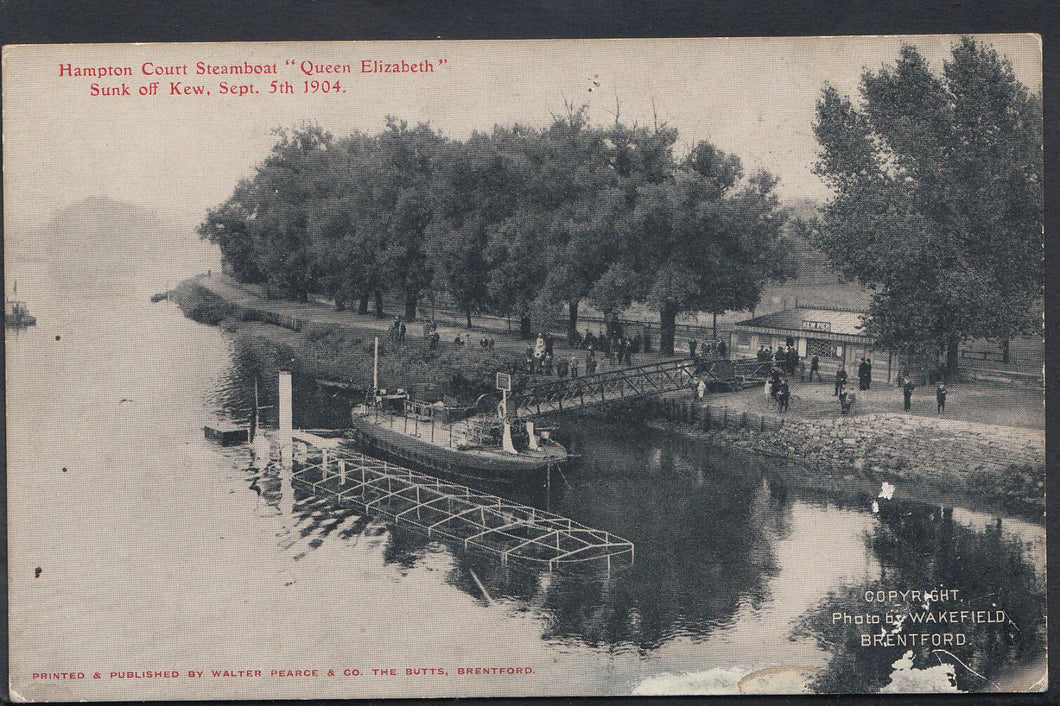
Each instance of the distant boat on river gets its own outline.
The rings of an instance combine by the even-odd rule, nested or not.
[[[5,310],[5,325],[13,327],[24,327],[36,325],[36,318],[29,313],[29,309],[25,302],[15,299],[7,299]],[[17,281],[14,282],[14,293],[17,297]]]

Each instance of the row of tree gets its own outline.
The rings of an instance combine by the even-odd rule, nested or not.
[[[239,183],[230,199],[209,213],[199,233],[219,245],[226,263],[242,281],[259,282],[297,299],[319,292],[367,313],[371,298],[380,317],[384,292],[402,294],[408,321],[425,298],[444,290],[467,312],[486,312],[517,317],[523,336],[530,336],[532,318],[547,322],[567,308],[573,334],[581,301],[588,301],[612,318],[637,301],[660,311],[660,351],[672,352],[676,315],[686,311],[721,312],[754,308],[767,281],[780,279],[786,214],[774,193],[775,179],[765,172],[745,176],[739,159],[701,141],[682,158],[675,156],[676,130],[664,126],[591,125],[585,113],[570,106],[545,129],[515,125],[453,141],[423,123],[413,128],[391,117],[382,132],[335,139],[315,126],[284,133],[252,177]],[[895,66],[864,72],[858,104],[826,85],[818,102],[814,129],[820,148],[816,171],[835,193],[817,217],[797,221],[797,231],[824,251],[837,273],[874,291],[867,328],[881,346],[908,355],[944,356],[950,368],[956,367],[959,342],[973,337],[999,340],[1041,331],[1044,287],[1042,99],[1016,80],[1011,65],[991,47],[962,37],[938,76],[913,46],[903,46]]]
[[[475,311],[517,317],[523,336],[530,336],[532,320],[547,321],[569,310],[569,332],[576,330],[579,304],[587,300],[612,319],[636,301],[653,306],[660,314],[660,350],[672,353],[676,314],[687,311],[721,312],[754,308],[768,280],[779,278],[783,227],[787,216],[774,192],[776,180],[764,171],[745,177],[740,160],[702,141],[681,158],[675,156],[676,130],[666,126],[592,125],[583,110],[571,107],[544,129],[517,125],[474,133],[464,141],[449,139],[425,123],[412,127],[390,116],[380,134],[357,133],[337,139],[314,125],[278,133],[278,141],[251,177],[240,182],[227,202],[210,211],[198,232],[220,246],[225,263],[241,281],[261,283],[281,295],[303,300],[313,293],[333,297],[339,307],[353,306],[382,316],[384,293],[400,294],[409,322],[424,300],[444,291],[465,311],[469,328]]]

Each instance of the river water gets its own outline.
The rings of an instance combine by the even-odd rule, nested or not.
[[[57,289],[46,271],[23,262],[19,287],[40,325],[7,335],[11,676],[16,693],[33,698],[359,697],[530,694],[735,693],[742,678],[758,669],[795,665],[822,691],[875,691],[887,688],[984,690],[1042,656],[1045,626],[1044,528],[1033,523],[961,509],[879,499],[821,493],[793,487],[771,462],[632,424],[566,418],[559,435],[581,459],[546,488],[520,494],[519,498],[635,542],[636,562],[610,575],[508,569],[379,520],[300,495],[285,503],[275,476],[248,468],[246,448],[221,448],[203,439],[202,424],[217,417],[240,418],[259,379],[264,404],[274,398],[275,362],[222,330],[188,321],[173,304],[147,301],[179,268],[126,283],[103,300]],[[966,635],[963,647],[861,647],[861,635],[874,629],[833,618],[879,611],[866,591],[953,589],[960,598],[935,608],[1006,611],[1003,624],[958,624],[942,630]],[[296,376],[295,426],[341,425],[348,403],[306,377]],[[457,667],[530,667],[531,674],[458,676]],[[176,669],[180,678],[121,679],[109,673]],[[84,671],[84,681],[32,679],[33,672]],[[271,670],[320,669],[318,677],[269,677]],[[262,677],[211,677],[214,670],[265,670]]]

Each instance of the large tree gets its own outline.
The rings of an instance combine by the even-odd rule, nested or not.
[[[655,306],[660,313],[660,353],[673,354],[677,314],[688,311],[719,311],[754,308],[767,281],[781,278],[781,235],[786,216],[773,190],[777,180],[762,171],[740,182],[738,170],[723,181],[685,166],[668,181],[641,187],[629,237],[632,252],[640,264],[636,298]]]
[[[840,273],[875,291],[866,324],[880,344],[907,354],[937,354],[953,370],[961,340],[982,337],[1002,340],[1041,329],[1041,300],[1043,293],[1043,181],[1041,100],[1015,79],[1011,65],[991,48],[966,37],[956,43],[939,76],[913,46],[904,45],[894,66],[862,74],[859,105],[827,85],[818,102],[814,130],[822,151],[815,170],[836,192],[820,218],[805,225]]]

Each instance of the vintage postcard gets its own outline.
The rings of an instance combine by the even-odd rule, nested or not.
[[[1042,44],[1037,35],[623,40],[11,45],[2,49],[10,695],[14,701],[814,693],[1035,692],[1048,688],[1046,632]]]

